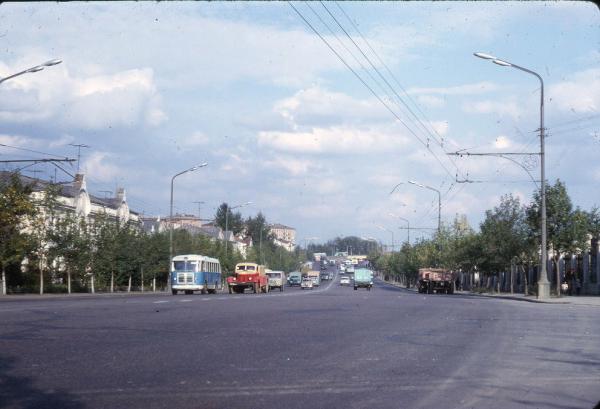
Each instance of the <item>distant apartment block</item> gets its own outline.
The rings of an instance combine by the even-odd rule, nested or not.
[[[270,231],[274,238],[275,244],[282,247],[289,251],[293,251],[295,247],[296,231],[294,228],[282,224],[276,223],[270,226]]]

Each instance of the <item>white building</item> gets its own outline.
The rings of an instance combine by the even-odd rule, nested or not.
[[[295,247],[296,230],[294,228],[277,223],[270,226],[270,231],[274,238],[274,243],[279,246],[283,247],[289,251],[294,251]]]

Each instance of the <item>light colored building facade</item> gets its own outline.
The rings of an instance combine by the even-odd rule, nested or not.
[[[283,247],[289,251],[294,251],[295,248],[296,230],[293,228],[282,224],[276,223],[270,226],[270,231],[274,238],[274,243],[279,246]]]

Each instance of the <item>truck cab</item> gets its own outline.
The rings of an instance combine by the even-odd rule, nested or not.
[[[230,294],[235,293],[242,294],[246,288],[252,289],[254,293],[261,293],[259,292],[267,293],[269,290],[268,278],[265,271],[265,266],[254,263],[238,263],[235,267],[235,275],[227,278],[228,289]]]

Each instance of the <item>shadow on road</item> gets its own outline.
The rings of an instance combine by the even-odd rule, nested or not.
[[[45,409],[45,408],[75,409],[84,408],[84,405],[66,391],[62,390],[49,390],[45,391],[35,387],[32,379],[23,376],[11,375],[10,373],[17,365],[16,359],[12,358],[0,356],[0,408],[7,409]]]

